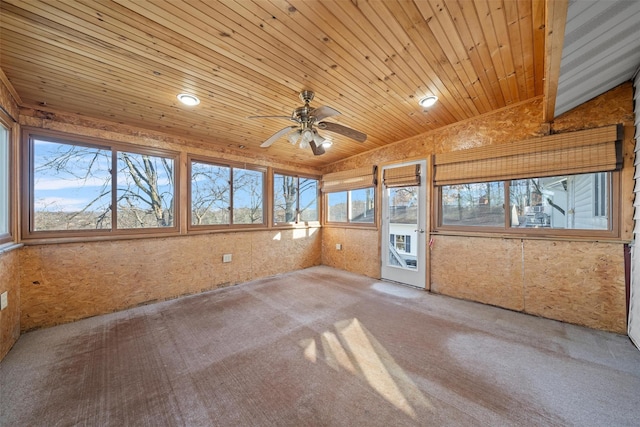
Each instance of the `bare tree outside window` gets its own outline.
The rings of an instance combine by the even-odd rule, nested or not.
[[[196,226],[203,225],[264,224],[264,189],[265,175],[263,171],[211,164],[206,162],[191,161],[191,224]]]
[[[231,198],[230,177],[231,171],[230,167],[208,164],[195,161],[191,163],[191,207],[192,225],[218,225],[230,223],[230,212]]]
[[[317,197],[318,181],[312,178],[299,177],[281,174],[274,174],[274,223],[289,223],[299,221],[318,221]]]
[[[264,173],[259,171],[253,170],[233,168],[233,224],[260,224],[264,222],[263,205],[264,183]]]
[[[33,231],[100,229],[112,229],[112,196],[115,190],[117,228],[153,228],[174,226],[174,171],[173,159],[136,153],[117,152],[117,174],[112,174],[112,163],[113,149],[105,147],[95,147],[37,139],[32,142],[33,158]]]
[[[119,229],[132,228],[171,227],[174,223],[174,189],[173,160],[168,158],[132,153],[118,152],[117,199],[117,225]]]

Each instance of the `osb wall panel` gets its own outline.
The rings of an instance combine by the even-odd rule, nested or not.
[[[492,144],[501,144],[544,135],[548,126],[542,125],[542,98],[536,99],[498,110],[494,112],[448,126],[379,148],[328,166],[323,172],[327,173],[375,164],[380,164],[399,161],[428,155],[477,147]]]
[[[20,297],[19,250],[14,250],[0,254],[0,293],[4,292],[8,292],[8,306],[4,310],[0,311],[0,361],[6,355],[13,345],[18,340],[20,333]]]
[[[322,230],[322,264],[375,278],[380,278],[380,255],[377,230],[335,227],[324,227]],[[342,250],[336,249],[336,244],[342,244]]]
[[[124,309],[138,305],[217,288],[271,275],[321,264],[321,239],[319,231],[295,230],[288,229],[200,235],[149,239],[28,246],[21,251],[22,280],[21,287],[21,331],[69,322],[96,315]],[[232,254],[232,263],[222,263],[222,256],[225,252]]]
[[[544,282],[545,263],[529,260],[528,268],[537,270],[540,281],[532,283],[525,296],[528,275],[523,275],[523,249],[522,239],[511,240],[435,235],[431,261],[431,287],[432,291],[601,329],[622,332],[625,304],[620,298],[619,282],[610,283],[602,279],[602,268],[606,268],[606,275],[621,280],[618,272],[623,270],[622,244],[613,244],[608,247],[616,254],[605,264],[599,264],[599,269],[581,269],[582,276],[568,275],[561,281]],[[551,124],[542,123],[542,98],[523,103],[386,146],[331,165],[322,172],[334,172],[374,164],[383,164],[445,152],[492,144],[503,144],[544,135],[550,132],[565,132],[599,127],[612,124],[633,125],[633,89],[631,83],[626,83],[560,116]],[[622,207],[621,227],[623,240],[628,240],[633,226],[633,140],[630,133],[625,133],[624,164],[621,175]],[[323,230],[323,263],[346,269],[344,259],[334,252],[335,243],[346,238],[337,230]],[[571,242],[572,254],[563,254],[562,258],[567,265],[582,263],[581,253],[590,250],[592,242]],[[542,248],[569,244],[550,240],[534,241]],[[589,293],[571,300],[571,291],[581,292],[585,290]],[[368,255],[362,254],[359,263],[363,263]],[[553,297],[556,286],[558,298]]]
[[[525,312],[557,320],[620,333],[626,333],[626,307],[623,245],[607,243],[524,241]]]
[[[559,133],[601,127],[605,125],[621,123],[633,126],[634,120],[633,97],[633,83],[627,82],[555,118],[552,124],[552,131]]]
[[[522,288],[523,284],[521,253],[521,241],[516,239],[471,238],[460,236],[434,236],[431,252],[431,291],[437,293],[480,302],[519,311],[523,311],[524,305]]]

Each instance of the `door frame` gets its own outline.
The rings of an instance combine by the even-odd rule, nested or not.
[[[383,170],[416,164],[421,164],[419,196],[418,223],[418,229],[425,231],[417,233],[417,253],[418,267],[412,279],[407,284],[406,273],[412,271],[387,265],[389,253],[388,249],[389,239],[388,208],[387,189],[380,178],[380,207],[380,277],[384,280],[388,280],[427,290],[430,284],[428,279],[429,273],[427,240],[429,237],[431,208],[429,203],[431,195],[428,186],[431,169],[430,159],[418,158],[398,163],[392,163],[380,167],[380,177],[384,176]],[[397,274],[400,269],[405,273]]]

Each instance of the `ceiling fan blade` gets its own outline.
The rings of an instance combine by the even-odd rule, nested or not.
[[[282,129],[274,134],[261,144],[260,147],[265,148],[269,147],[270,146],[277,140],[292,130],[293,129],[298,127],[296,126],[289,126]]]
[[[309,143],[310,146],[315,156],[320,155],[321,155],[325,153],[325,149],[323,145],[322,144],[318,145],[314,142],[316,141],[311,140]]]
[[[248,116],[247,118],[251,119],[260,118],[280,118],[285,119],[292,120],[292,117],[290,116],[272,116],[266,115],[268,116]]]
[[[328,122],[321,122],[316,125],[320,129],[338,133],[355,140],[359,142],[363,142],[367,139],[367,135],[363,133],[358,131],[336,123]]]
[[[309,114],[315,117],[316,121],[320,121],[326,118],[342,114],[340,112],[330,107],[326,106],[323,106],[316,108]]]

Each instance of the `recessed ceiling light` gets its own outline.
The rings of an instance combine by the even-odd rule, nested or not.
[[[182,93],[177,95],[177,99],[182,103],[185,105],[190,106],[194,106],[199,104],[200,100],[194,95],[186,93]]]
[[[419,103],[422,107],[427,108],[432,106],[437,102],[438,98],[439,97],[435,96],[431,95],[432,96],[427,96],[421,99],[420,99]]]

